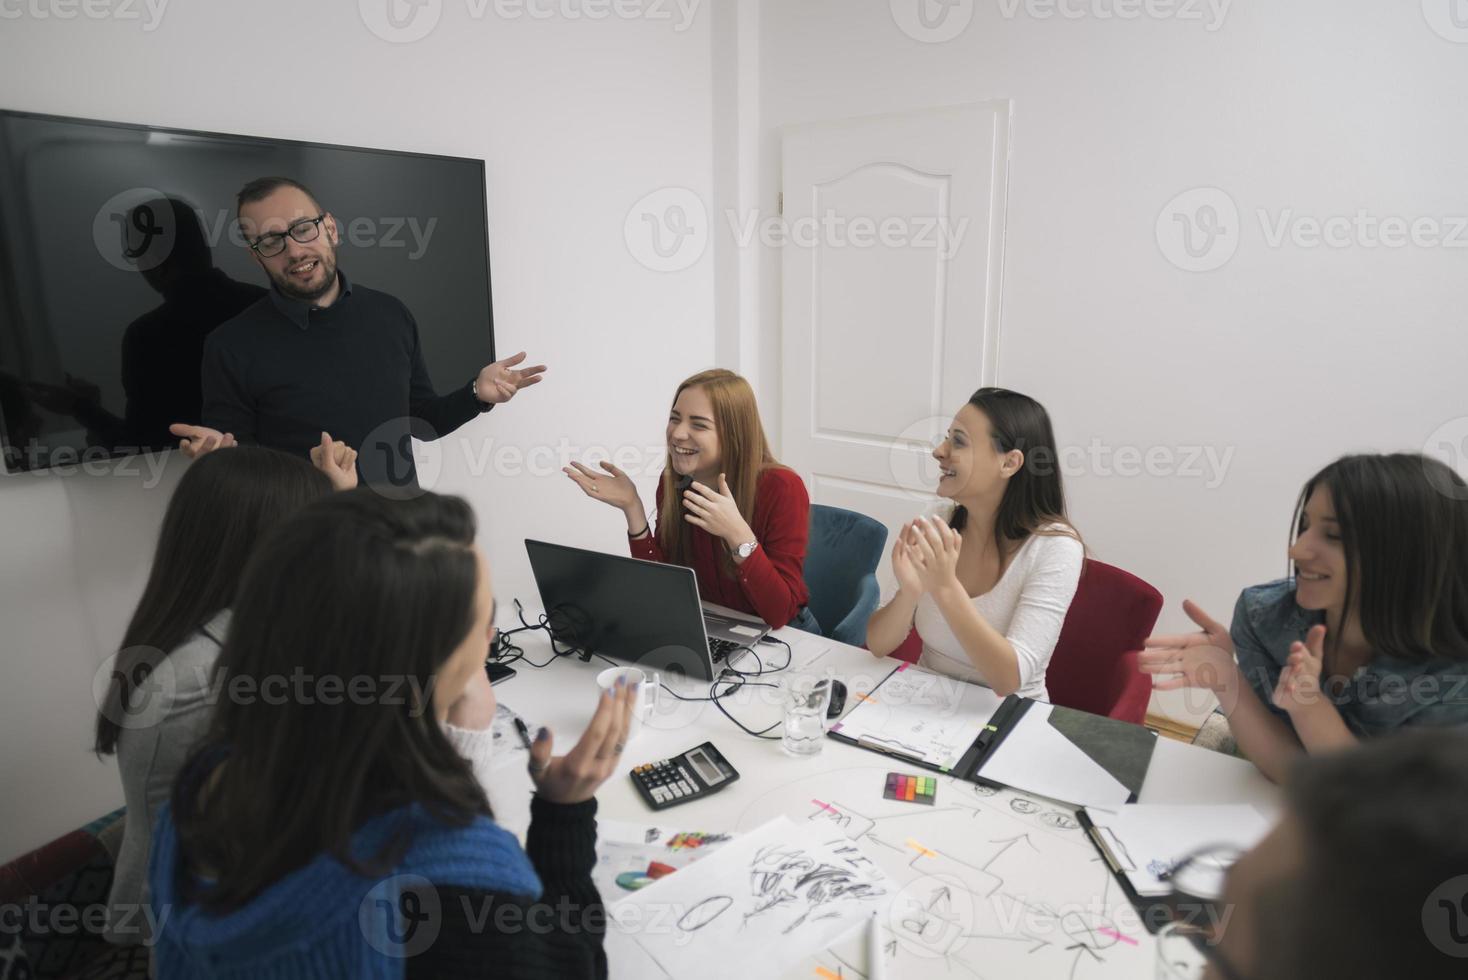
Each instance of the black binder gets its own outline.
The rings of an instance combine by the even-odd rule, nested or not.
[[[1050,722],[1089,757],[1126,787],[1130,794],[1127,802],[1135,802],[1145,777],[1156,741],[1156,733],[1144,727],[1052,704]],[[855,738],[833,731],[826,733],[833,739],[896,758],[914,766],[955,776],[967,781],[997,786],[1003,785],[983,777],[983,767],[1014,729],[1017,723],[1036,701],[1014,695],[1006,697],[969,748],[950,770],[868,738]],[[902,667],[897,667],[872,689],[872,695]]]

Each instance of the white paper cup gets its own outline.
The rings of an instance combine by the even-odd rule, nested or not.
[[[597,679],[599,687],[604,690],[612,690],[619,678],[625,678],[626,684],[635,686],[634,705],[627,738],[629,742],[640,733],[646,720],[655,709],[659,699],[660,683],[657,675],[650,676],[644,671],[636,667],[627,666],[609,668],[600,672]]]

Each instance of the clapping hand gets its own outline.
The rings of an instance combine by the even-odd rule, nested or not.
[[[327,476],[335,490],[350,490],[358,485],[358,477],[355,466],[358,452],[343,442],[333,440],[324,430],[321,434],[321,443],[310,450],[310,457],[312,464]]]
[[[902,527],[894,542],[891,557],[893,572],[901,591],[915,598],[923,592],[923,586],[913,551],[916,541],[915,522],[909,522]]]
[[[630,509],[641,510],[641,503],[635,485],[628,475],[609,461],[603,461],[599,464],[601,473],[578,462],[573,462],[562,471],[578,485],[587,496],[626,511]]]
[[[740,513],[724,474],[720,474],[718,490],[694,481],[684,493],[683,500],[686,510],[685,519],[692,524],[703,529],[713,536],[726,542],[731,548],[755,540],[756,536]]]
[[[1186,687],[1207,689],[1217,693],[1226,686],[1235,673],[1234,646],[1228,629],[1213,619],[1190,599],[1183,604],[1184,612],[1202,629],[1200,633],[1149,636],[1144,642],[1144,648],[1138,656],[1138,666],[1142,673],[1168,676],[1153,683],[1156,690],[1172,690]]]
[[[1291,713],[1303,708],[1308,708],[1320,702],[1324,653],[1323,646],[1327,628],[1322,625],[1316,625],[1309,630],[1304,642],[1296,641],[1291,645],[1291,649],[1272,698],[1276,707]]]
[[[923,591],[934,594],[957,583],[957,561],[960,553],[962,540],[960,533],[941,520],[929,518],[921,518],[911,523],[911,543],[908,547],[908,556]]]

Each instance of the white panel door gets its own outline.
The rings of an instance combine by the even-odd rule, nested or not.
[[[782,262],[783,399],[780,457],[804,476],[814,501],[868,513],[894,530],[933,500],[937,466],[928,454],[954,413],[977,387],[994,384],[1006,192],[1010,103],[997,101],[788,128],[783,139],[783,213],[787,237]],[[882,581],[890,585],[890,570],[884,561]]]

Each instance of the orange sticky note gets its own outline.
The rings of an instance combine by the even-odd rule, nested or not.
[[[936,852],[926,848],[911,839],[906,842],[906,845],[916,850],[925,856],[934,857],[938,856]]]

